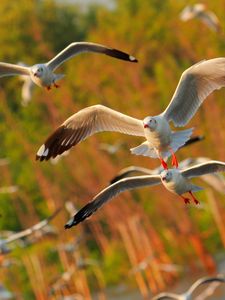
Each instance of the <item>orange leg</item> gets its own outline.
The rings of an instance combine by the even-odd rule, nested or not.
[[[189,198],[183,197],[185,196],[180,195],[180,197],[184,200],[185,204],[190,204],[190,202]]]
[[[162,159],[164,158],[159,157],[159,158],[161,162],[161,164],[165,170],[168,170],[168,166],[167,163]]]
[[[178,161],[172,149],[170,149],[170,151],[172,155],[172,165],[176,167],[177,169],[178,167]]]
[[[191,191],[189,191],[189,193],[194,201],[196,205],[201,203],[195,198],[195,197]]]

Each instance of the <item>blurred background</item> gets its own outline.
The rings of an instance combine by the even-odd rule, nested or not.
[[[194,181],[205,190],[196,195],[202,205],[185,205],[180,198],[168,192],[161,186],[127,192],[114,199],[85,222],[69,230],[64,231],[64,225],[75,211],[92,199],[95,195],[108,185],[110,180],[123,168],[134,165],[153,169],[159,165],[159,161],[144,157],[131,155],[129,149],[138,145],[143,139],[115,133],[103,133],[92,136],[60,159],[41,163],[35,161],[35,154],[48,135],[63,121],[73,113],[87,106],[100,103],[132,116],[142,119],[146,116],[160,113],[168,104],[175,90],[182,72],[196,62],[206,59],[225,56],[225,0],[204,1],[208,9],[216,14],[220,23],[220,29],[216,31],[197,19],[182,21],[179,14],[186,6],[197,2],[182,0],[141,0],[95,1],[25,0],[15,1],[1,0],[0,11],[0,58],[2,62],[15,63],[22,62],[29,65],[47,61],[69,44],[76,41],[89,41],[103,44],[130,53],[139,59],[138,64],[132,64],[95,54],[82,54],[70,60],[60,67],[59,73],[65,73],[65,78],[59,82],[61,88],[48,91],[35,86],[32,92],[32,99],[22,101],[21,91],[23,83],[19,77],[0,78],[0,132],[1,140],[0,153],[1,187],[14,186],[18,188],[0,192],[0,249],[3,240],[15,232],[28,228],[49,216],[59,207],[64,207],[52,221],[49,230],[8,244],[7,252],[1,249],[0,260],[0,277],[1,289],[8,291],[8,299],[111,299],[148,299],[156,293],[166,290],[182,292],[198,277],[225,271],[225,212],[224,191],[218,192],[200,179]],[[195,134],[204,135],[203,141],[180,150],[177,154],[179,160],[202,156],[225,161],[225,88],[208,97],[188,126],[195,127]],[[218,289],[217,295],[208,299],[224,299],[224,290]],[[117,151],[110,151],[110,145],[114,145]]]

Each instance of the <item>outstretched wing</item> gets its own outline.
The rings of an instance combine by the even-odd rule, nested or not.
[[[83,52],[93,52],[103,54],[123,60],[133,62],[137,62],[136,58],[126,53],[119,50],[107,47],[103,45],[94,43],[86,42],[74,42],[76,43],[72,43],[63,50],[47,63],[47,66],[52,70],[54,70],[67,60],[76,55]]]
[[[19,75],[25,75],[30,76],[29,67],[22,66],[13,64],[11,64],[0,62],[0,77],[8,76]]]
[[[202,163],[191,167],[185,170],[181,171],[181,173],[184,177],[189,178],[201,176],[212,173],[223,172],[225,172],[225,164],[224,162],[216,161],[207,161],[209,162]]]
[[[98,132],[107,131],[113,131],[131,135],[141,136],[145,136],[144,131],[143,125],[142,121],[131,117],[111,109],[102,105],[94,105],[81,110],[73,115],[69,118],[51,135],[48,138],[38,151],[35,159],[43,160],[47,160],[52,157],[53,158],[62,153],[83,140],[88,137]]]
[[[197,287],[198,287],[203,284],[208,284],[214,282],[218,282],[225,283],[225,276],[221,274],[220,274],[216,276],[206,277],[204,277],[199,279],[188,289],[187,294],[191,295]]]
[[[215,90],[222,88],[225,84],[225,58],[216,58],[213,59],[202,61],[196,64],[184,71],[181,77],[177,87],[171,101],[166,109],[162,114],[168,121],[173,121],[174,125],[179,127],[186,125],[196,112],[205,99],[210,94]]]
[[[147,186],[151,186],[160,184],[161,182],[160,176],[158,175],[154,176],[151,175],[147,176],[140,176],[123,179],[113,184],[106,188],[102,191],[96,196],[95,196],[93,200],[86,205],[80,210],[76,213],[74,217],[65,225],[65,228],[70,228],[73,226],[78,224],[83,221],[92,214],[104,204],[108,201],[112,199],[114,197],[127,190],[129,190],[143,187]]]

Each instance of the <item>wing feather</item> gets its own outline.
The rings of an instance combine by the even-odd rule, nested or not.
[[[30,67],[28,67],[12,64],[0,62],[0,77],[8,76],[19,75],[25,75],[29,76],[30,75],[29,68]]]
[[[65,228],[69,228],[80,223],[81,222],[91,215],[104,204],[121,193],[125,191],[143,187],[157,185],[161,183],[161,180],[159,175],[149,175],[147,176],[139,176],[122,179],[106,188],[102,191],[96,196],[95,196],[93,200],[87,204],[75,214],[75,215],[65,226]]]
[[[219,89],[225,86],[225,58],[216,58],[213,59],[202,61],[194,65],[185,71],[183,73],[170,103],[162,115],[169,121],[173,121],[175,126],[182,126],[186,125],[196,112],[205,99],[210,94],[215,90]]]
[[[102,105],[94,105],[81,110],[73,115],[69,118],[51,135],[48,138],[45,142],[40,148],[37,153],[36,159],[43,160],[47,160],[52,157],[53,158],[74,146],[83,140],[92,135],[98,132],[107,131],[113,131],[131,135],[141,136],[145,136],[144,132],[143,123],[141,120],[133,118],[121,113],[106,107]]]
[[[52,59],[47,64],[47,65],[52,71],[56,69],[58,67],[64,62],[72,57],[77,55],[83,52],[93,52],[107,55],[115,58],[132,62],[137,62],[136,58],[126,53],[119,50],[110,48],[103,45],[94,43],[86,42],[76,42],[69,45]]]
[[[225,172],[225,164],[224,162],[216,161],[207,161],[209,162],[202,163],[191,167],[187,169],[182,171],[181,173],[184,177],[189,178],[201,176],[212,173],[223,172]]]

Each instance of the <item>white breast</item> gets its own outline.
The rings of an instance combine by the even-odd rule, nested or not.
[[[155,148],[156,148],[161,151],[166,150],[168,149],[166,148],[170,145],[171,139],[171,130],[169,125],[167,121],[163,118],[159,116],[158,116],[154,118],[156,118],[158,124],[156,130],[154,131],[150,131],[149,129],[145,130],[146,138],[149,143]]]

